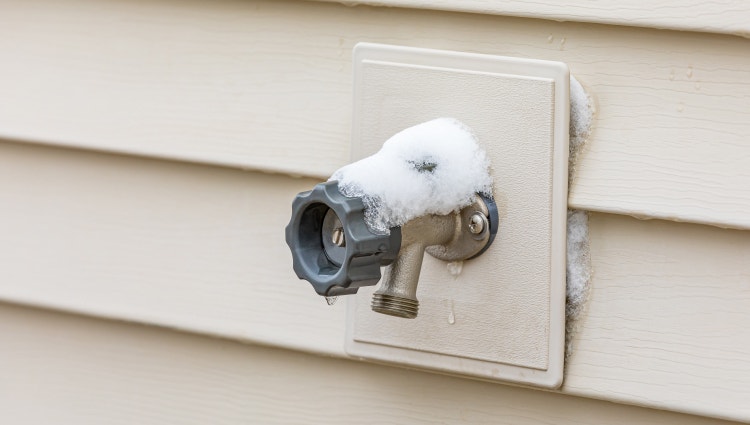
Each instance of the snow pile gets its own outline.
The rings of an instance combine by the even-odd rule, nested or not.
[[[570,209],[568,213],[567,222],[567,267],[566,302],[566,359],[572,352],[572,341],[590,291],[592,270],[590,255],[588,223],[588,212]],[[590,135],[594,115],[593,102],[577,80],[571,76],[570,81],[570,115],[569,138],[569,180],[571,181],[576,168],[576,161]]]
[[[569,180],[571,180],[575,172],[575,167],[577,159],[586,141],[590,136],[594,113],[593,103],[579,81],[572,76],[570,78],[570,112],[569,135]]]
[[[439,118],[406,129],[396,134],[386,141],[380,151],[373,155],[339,169],[329,178],[339,182],[339,191],[345,196],[362,198],[365,205],[366,223],[371,230],[378,233],[388,233],[391,227],[400,226],[412,219],[427,214],[448,214],[472,203],[476,193],[491,193],[492,181],[489,172],[489,161],[484,151],[480,148],[476,138],[467,126],[453,118]]]
[[[570,148],[571,152],[576,152],[586,140],[590,134],[593,117],[593,108],[589,97],[580,83],[575,78],[571,76],[570,81],[570,114],[569,137]]]
[[[577,320],[583,311],[589,292],[592,271],[590,255],[588,220],[588,212],[580,210],[568,210],[567,219],[567,255],[566,310],[566,356],[572,352],[572,338],[577,326]]]

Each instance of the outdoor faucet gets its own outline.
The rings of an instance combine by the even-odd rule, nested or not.
[[[417,288],[424,252],[444,261],[459,261],[471,259],[483,253],[493,241],[498,228],[497,208],[491,197],[485,194],[477,194],[471,204],[446,215],[426,214],[412,219],[400,226],[390,228],[388,232],[373,231],[366,223],[364,201],[359,197],[347,197],[340,193],[337,180],[315,185],[312,190],[298,194],[292,205],[292,217],[286,229],[286,241],[292,252],[294,270],[299,278],[307,280],[319,295],[329,297],[356,293],[360,287],[376,285],[381,279],[381,267],[387,267],[381,286],[373,295],[371,307],[376,312],[404,318],[415,318],[418,313]]]

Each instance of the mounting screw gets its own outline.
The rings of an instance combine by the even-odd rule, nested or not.
[[[487,218],[480,212],[476,212],[470,217],[470,221],[468,226],[469,232],[475,235],[481,234],[485,230],[487,222]]]
[[[342,227],[338,227],[333,229],[331,237],[333,244],[334,244],[339,247],[345,247],[346,243],[344,231]]]

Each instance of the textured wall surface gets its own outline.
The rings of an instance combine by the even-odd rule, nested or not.
[[[5,59],[0,74],[0,137],[180,159],[325,178],[349,160],[351,116],[351,51],[356,42],[363,41],[562,61],[596,99],[598,108],[593,139],[581,157],[571,185],[570,205],[577,208],[646,217],[713,224],[721,227],[750,228],[750,177],[748,137],[750,127],[750,40],[739,37],[479,15],[389,8],[351,7],[315,2],[158,0],[152,1],[41,0],[37,2],[3,0],[0,18],[0,54]]]
[[[664,425],[731,424],[727,422],[672,413],[400,369],[316,356],[145,327],[0,304],[0,328],[4,341],[0,356],[4,376],[0,384],[0,414],[4,423],[77,425],[96,424],[248,424],[372,424],[395,423],[424,424],[489,424],[528,425],[534,424],[577,425],[621,424]]]
[[[277,347],[273,349],[10,306],[2,307],[3,348],[0,359],[7,378],[0,381],[2,411],[17,422],[207,422],[221,414],[230,422],[258,415],[282,423],[307,421],[321,403],[309,403],[311,393],[346,402],[320,416],[320,423],[352,423],[353,412],[376,423],[386,406],[385,422],[445,422],[576,423],[702,423],[707,420],[575,398],[571,395],[750,422],[750,236],[750,144],[750,40],[736,36],[471,14],[300,1],[94,0],[0,1],[0,138],[0,300],[136,322]],[[359,41],[375,42],[564,61],[597,101],[593,137],[580,155],[570,186],[569,206],[589,210],[593,283],[590,298],[573,328],[562,396],[359,363],[344,359],[345,302],[329,307],[293,275],[282,235],[292,198],[349,160],[351,114],[351,48]],[[695,15],[680,22],[711,32],[720,18],[730,33],[742,32],[746,6],[722,2],[705,4],[717,13],[709,18],[702,6],[691,2],[680,13]],[[620,18],[638,24],[638,14],[629,2]],[[653,16],[670,28],[667,4]],[[505,3],[470,1],[491,11]],[[283,349],[328,355],[326,359]]]

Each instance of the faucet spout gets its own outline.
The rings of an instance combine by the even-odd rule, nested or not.
[[[418,313],[419,302],[416,296],[417,287],[425,250],[429,246],[446,244],[454,237],[459,218],[455,212],[447,215],[426,215],[410,221],[402,226],[402,245],[397,258],[386,270],[380,289],[374,293],[371,305],[372,310],[380,313],[403,318],[415,318]]]
[[[415,318],[418,313],[419,303],[416,295],[418,282],[425,252],[436,258],[446,261],[460,261],[470,259],[482,254],[492,242],[497,231],[498,214],[496,206],[492,198],[478,194],[474,202],[458,211],[445,215],[426,215],[412,220],[401,226],[402,238],[401,248],[396,258],[386,270],[380,287],[373,295],[371,307],[376,312],[403,318]]]

